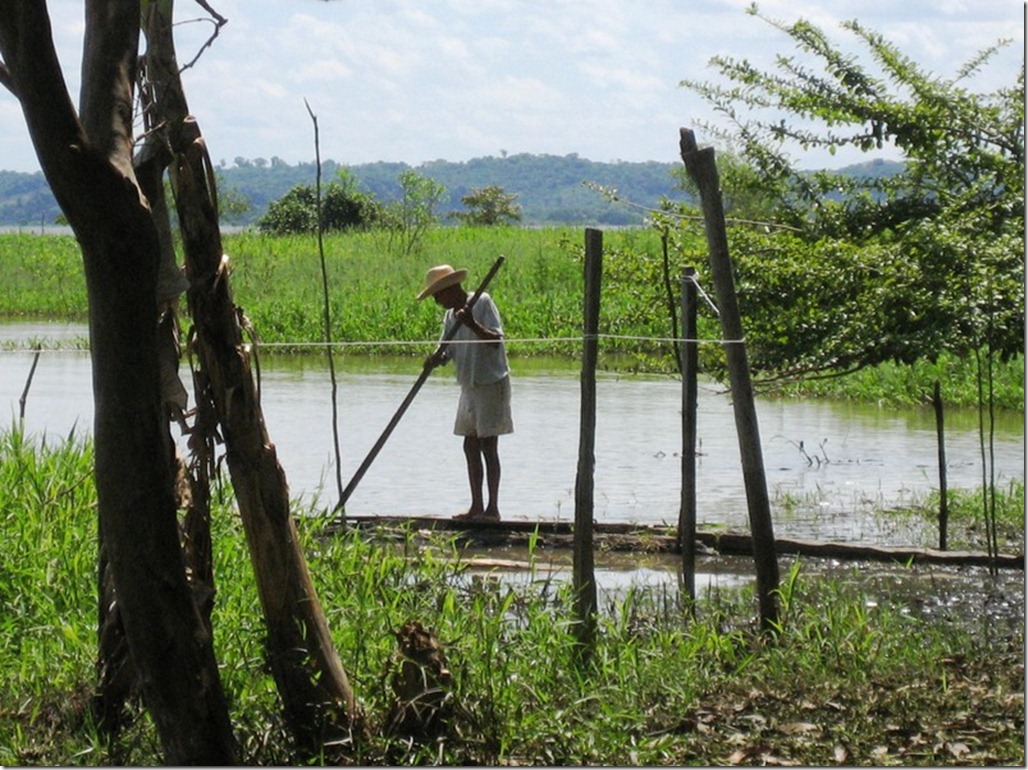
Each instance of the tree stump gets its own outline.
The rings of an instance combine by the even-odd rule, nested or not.
[[[399,648],[392,661],[387,676],[394,698],[385,723],[385,733],[390,736],[422,741],[430,740],[442,734],[453,712],[452,688],[452,676],[448,667],[443,647],[431,629],[426,629],[418,620],[411,620],[394,632]]]

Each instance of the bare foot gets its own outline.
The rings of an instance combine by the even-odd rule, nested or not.
[[[498,511],[482,511],[473,509],[461,514],[456,515],[452,518],[455,520],[467,520],[490,521],[498,521],[500,518]]]

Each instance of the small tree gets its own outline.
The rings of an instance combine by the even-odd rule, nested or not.
[[[750,335],[764,341],[755,348],[767,367],[780,373],[845,372],[891,360],[908,363],[949,350],[961,355],[1010,357],[1024,351],[1024,64],[1010,87],[986,94],[971,93],[963,83],[984,67],[1004,43],[982,50],[949,81],[925,72],[883,37],[852,20],[842,25],[866,48],[874,68],[837,48],[819,28],[803,20],[791,25],[773,21],[817,67],[795,57],[778,56],[775,72],[764,72],[746,61],[717,56],[711,61],[731,86],[684,81],[731,121],[729,136],[778,202],[771,212],[799,235],[768,237],[747,232],[749,259],[739,261],[740,291],[745,300]],[[898,174],[843,177],[833,172],[799,173],[786,153],[789,148],[876,151],[891,143],[907,160]],[[940,441],[943,435],[941,383],[932,392]],[[945,548],[945,497],[940,510],[940,548]],[[994,521],[985,505],[991,549],[995,549]],[[945,490],[944,447],[940,444],[940,490]]]
[[[933,359],[945,348],[963,354],[985,343],[987,324],[992,348],[1008,356],[1024,350],[1024,86],[1023,65],[1011,87],[989,94],[973,94],[962,83],[985,65],[999,48],[984,49],[949,81],[927,74],[883,37],[853,21],[841,25],[862,42],[880,74],[856,57],[842,53],[819,28],[803,20],[791,25],[774,22],[817,67],[797,57],[778,57],[777,72],[763,72],[747,61],[715,56],[711,63],[731,85],[683,81],[730,120],[731,130],[710,129],[733,145],[757,174],[749,178],[777,201],[762,214],[788,227],[771,235],[750,231],[735,235],[748,241],[740,253],[740,284],[751,333],[763,338],[756,362],[778,372],[844,371],[891,360],[909,363],[919,358]],[[791,149],[826,149],[831,153],[848,146],[873,153],[891,143],[907,157],[899,173],[843,176],[835,172],[800,172],[787,153]]]
[[[381,218],[381,207],[372,194],[359,190],[355,178],[346,170],[339,170],[340,181],[328,184],[323,191],[322,210],[323,226],[326,231],[340,231],[369,228]],[[281,198],[271,203],[267,211],[258,222],[258,227],[262,232],[276,234],[312,233],[317,231],[317,193],[312,185],[303,184],[295,186]]]
[[[522,217],[521,206],[515,202],[519,195],[506,193],[502,186],[490,185],[482,188],[474,188],[466,195],[462,196],[461,201],[469,210],[464,212],[454,212],[450,215],[468,225],[495,226],[520,222]]]
[[[430,178],[409,170],[399,174],[399,183],[401,187],[401,198],[385,207],[382,220],[389,233],[389,248],[407,256],[413,254],[419,247],[425,232],[438,222],[437,207],[446,190],[445,186]]]

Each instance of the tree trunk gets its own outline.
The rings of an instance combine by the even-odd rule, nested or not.
[[[6,68],[5,82],[20,100],[41,167],[81,246],[89,299],[89,325],[93,373],[95,468],[102,550],[108,558],[129,651],[169,764],[229,764],[235,759],[235,747],[210,635],[196,611],[185,575],[179,546],[171,435],[162,409],[156,341],[157,235],[145,201],[140,193],[131,166],[132,97],[138,39],[139,2],[87,2],[81,124],[68,96],[54,50],[49,20],[44,3],[14,3],[0,15],[0,49]]]
[[[223,258],[213,171],[197,122],[190,115],[179,76],[171,34],[172,0],[151,2],[145,23],[148,43],[147,74],[154,94],[155,122],[164,123],[175,160],[171,169],[189,281],[188,300],[196,332],[192,345],[198,360],[197,406],[215,413],[226,445],[226,459],[247,539],[268,632],[267,655],[292,733],[307,751],[317,751],[327,738],[338,740],[349,735],[357,715],[353,693],[335,648],[302,551],[291,514],[286,479],[266,429],[242,329],[243,315],[232,301],[227,263]],[[210,406],[198,402],[210,397]]]

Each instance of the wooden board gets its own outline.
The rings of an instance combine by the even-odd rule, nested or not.
[[[483,521],[455,520],[451,518],[386,516],[348,516],[345,524],[362,529],[393,530],[409,529],[457,533],[463,541],[483,545],[523,545],[534,537],[536,548],[572,548],[573,524],[568,521],[527,521],[521,520]],[[826,542],[776,537],[777,555],[799,555],[819,558],[965,566],[990,566],[991,560],[987,553],[966,551],[945,551],[923,548]],[[679,553],[680,549],[675,527],[622,523],[596,522],[593,527],[594,546],[597,550],[651,553]],[[752,538],[746,532],[696,532],[699,555],[753,555]],[[1024,553],[999,555],[994,562],[998,568],[1024,570]]]

